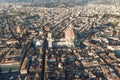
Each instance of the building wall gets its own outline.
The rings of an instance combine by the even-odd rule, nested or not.
[[[0,73],[8,73],[9,71],[14,72],[18,72],[20,67],[20,62],[16,62],[14,63],[10,63],[4,64],[0,64]]]
[[[52,42],[53,47],[65,47],[66,46],[66,42],[54,42],[56,41]]]

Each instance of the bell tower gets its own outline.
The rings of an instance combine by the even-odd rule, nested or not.
[[[50,47],[51,49],[53,40],[52,37],[52,33],[49,32],[48,35],[48,39],[47,37],[48,43],[48,47]]]

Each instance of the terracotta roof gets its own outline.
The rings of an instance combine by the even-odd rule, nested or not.
[[[70,25],[70,26],[65,32],[65,36],[69,38],[70,37],[74,37],[75,35],[74,31],[72,27],[72,25]]]

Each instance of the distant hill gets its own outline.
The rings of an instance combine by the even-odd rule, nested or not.
[[[113,4],[120,3],[120,0],[91,0],[90,3],[99,4]]]
[[[71,2],[76,3],[85,4],[89,3],[102,4],[111,4],[120,3],[120,0],[0,0],[0,2],[27,2],[38,3],[36,2],[43,3],[73,3]]]
[[[57,2],[61,3],[72,2],[81,2],[90,1],[88,0],[0,0],[0,2],[42,2],[40,3],[47,2],[51,2],[52,3]]]

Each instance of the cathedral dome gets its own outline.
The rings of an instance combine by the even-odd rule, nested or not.
[[[68,38],[74,38],[75,36],[74,29],[73,31],[73,26],[71,24],[69,27],[65,32],[65,37]]]

